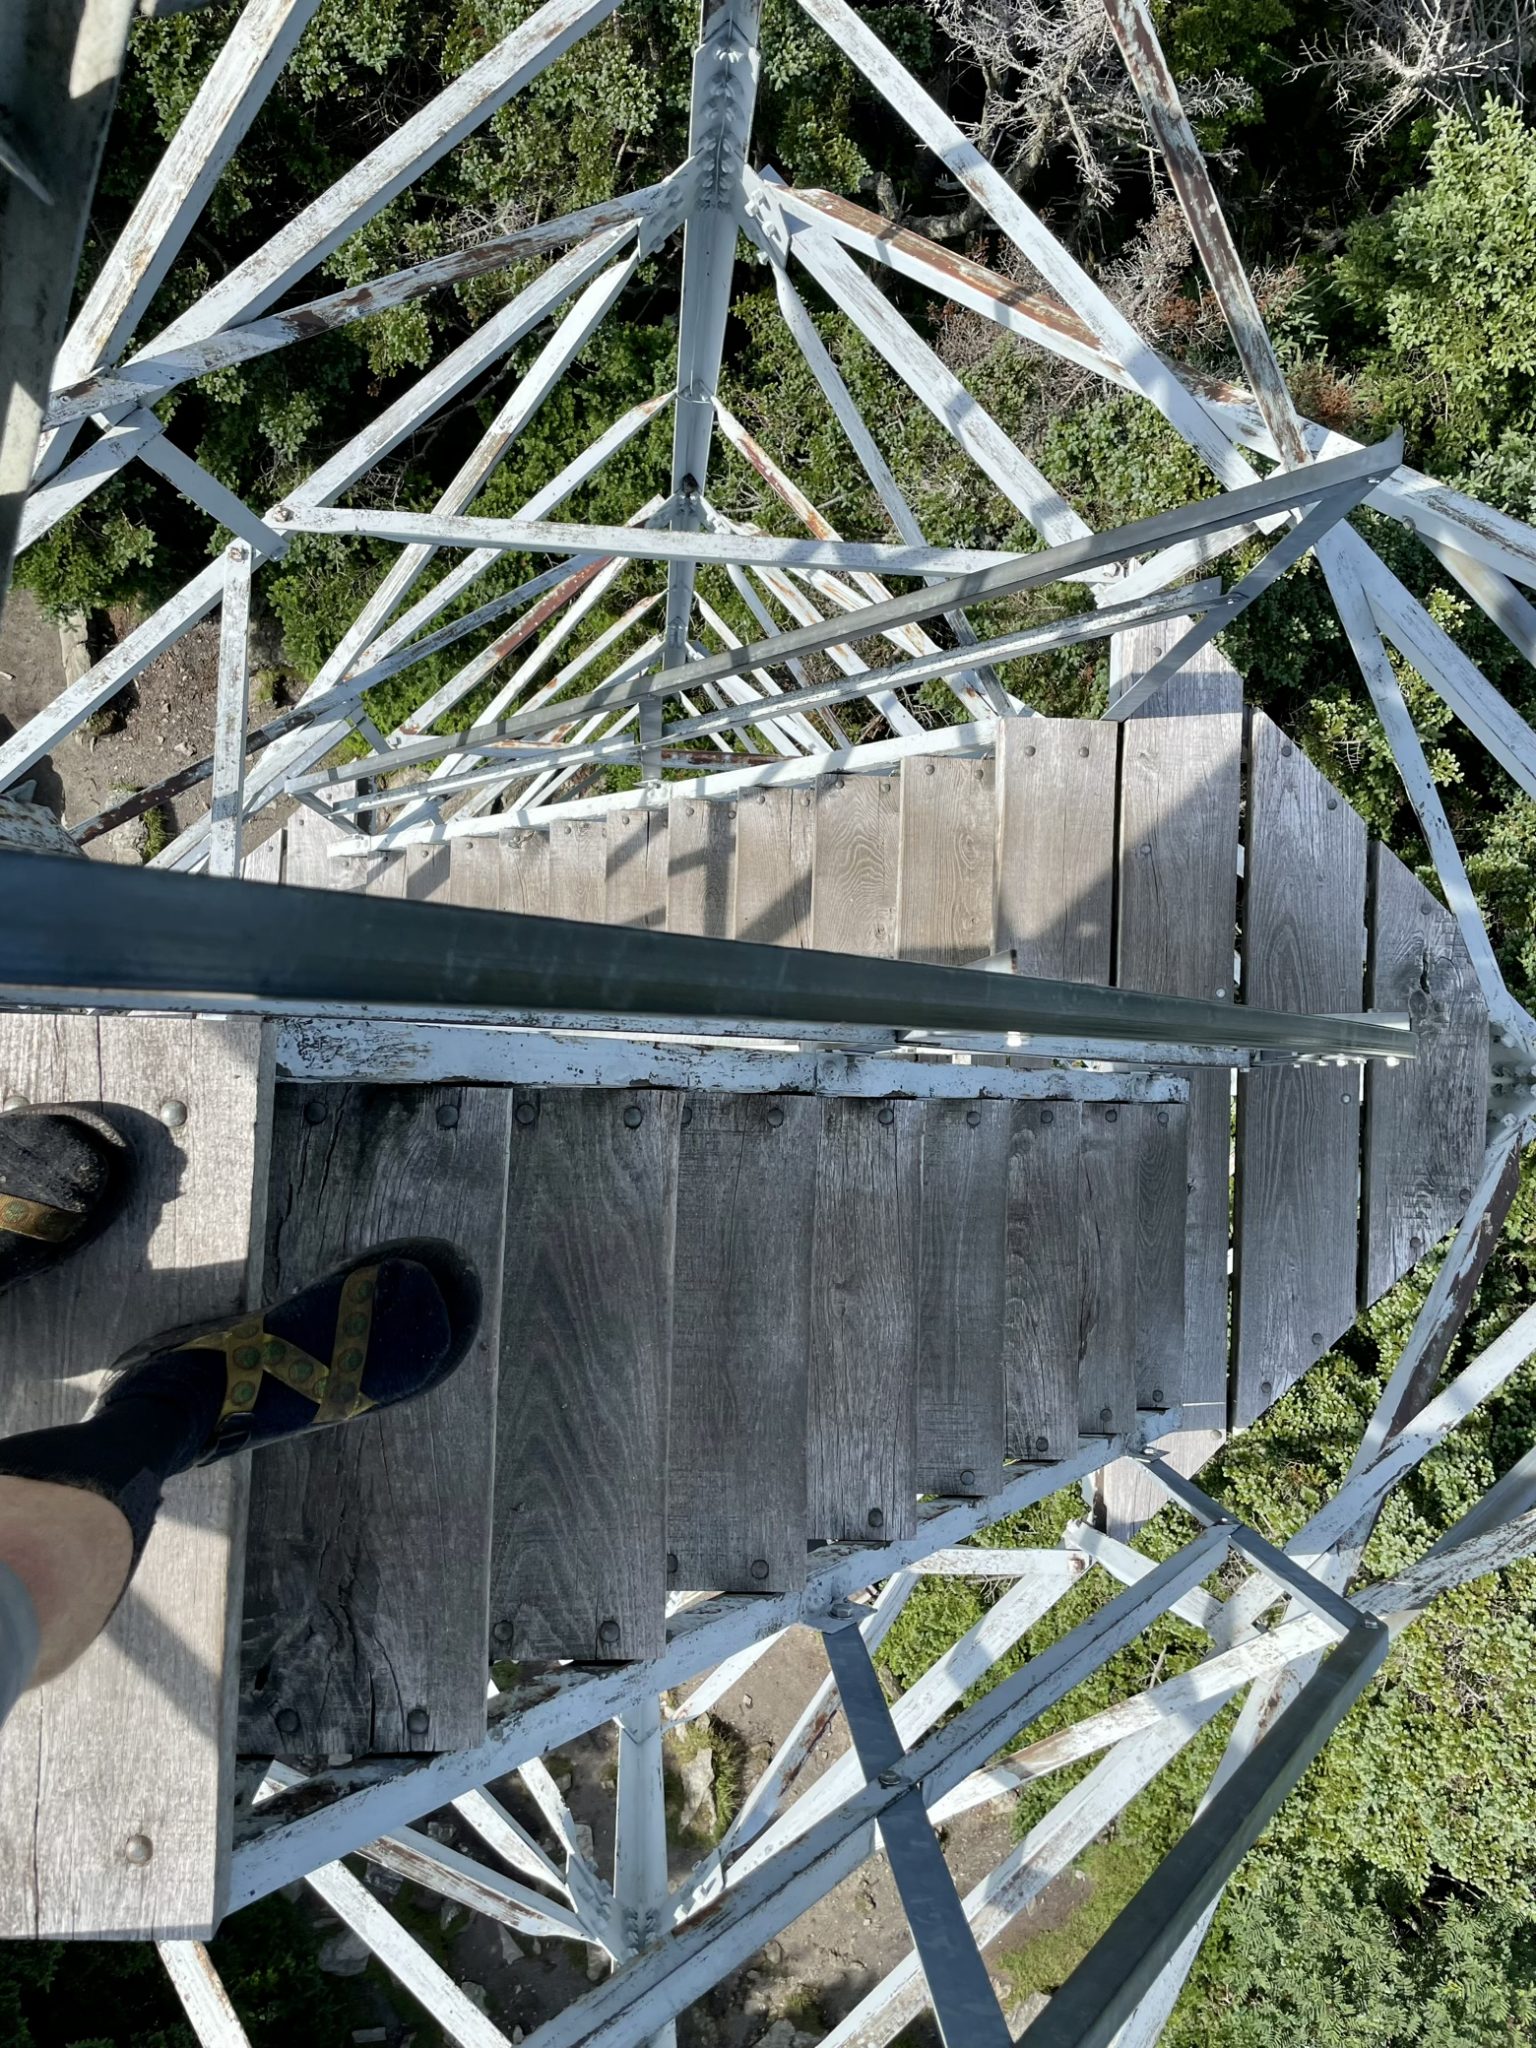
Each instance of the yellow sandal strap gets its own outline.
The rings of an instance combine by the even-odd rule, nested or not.
[[[14,1196],[0,1197],[0,1230],[24,1237],[51,1243],[63,1243],[76,1235],[85,1220],[79,1213],[61,1209],[55,1206]]]
[[[226,1363],[226,1392],[217,1425],[254,1410],[263,1373],[316,1402],[315,1425],[345,1420],[376,1405],[358,1390],[366,1360],[377,1268],[359,1268],[345,1280],[338,1308],[337,1333],[331,1364],[324,1364],[302,1348],[267,1331],[260,1316],[246,1318],[222,1330],[204,1333],[180,1348],[223,1351]]]

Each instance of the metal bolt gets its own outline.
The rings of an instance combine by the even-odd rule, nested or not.
[[[974,1107],[966,1111],[965,1118],[967,1125],[973,1128],[979,1126],[981,1119],[980,1111]]]
[[[445,1103],[437,1107],[435,1114],[437,1123],[440,1128],[447,1129],[455,1128],[459,1124],[460,1112],[458,1106]]]
[[[765,1581],[769,1574],[769,1565],[767,1559],[757,1558],[752,1561],[749,1569],[753,1579],[759,1581]]]
[[[1152,847],[1150,843],[1143,843],[1138,850],[1139,857],[1143,858],[1150,857],[1152,851]]]
[[[326,1121],[328,1113],[325,1103],[317,1097],[311,1096],[304,1102],[303,1117],[305,1123],[311,1126],[316,1126]]]
[[[1273,1383],[1269,1380],[1263,1380],[1260,1384],[1259,1392],[1262,1399],[1267,1401],[1271,1398],[1273,1390]]]
[[[880,1773],[877,1780],[881,1788],[891,1790],[897,1789],[904,1782],[899,1771],[893,1768]]]
[[[300,1725],[300,1718],[297,1712],[291,1708],[282,1708],[274,1716],[276,1726],[281,1734],[290,1735],[297,1733]]]
[[[1036,748],[1032,745],[1024,747],[1025,756],[1033,757],[1036,753]]]
[[[695,815],[695,808],[691,803],[685,806],[685,815],[691,817]]]
[[[691,1104],[685,1104],[680,1114],[680,1127],[685,1128],[689,1126],[693,1120],[694,1113]]]
[[[3,1107],[5,1111],[10,1112],[30,1107],[29,1099],[19,1093],[12,1091],[4,1097]]]
[[[1088,758],[1090,754],[1090,748],[1085,745],[1078,749],[1080,758]]]
[[[1157,1112],[1156,1119],[1159,1125],[1164,1126],[1168,1125],[1169,1121],[1169,1114],[1166,1110]]]
[[[598,1643],[605,1648],[611,1649],[618,1645],[621,1634],[620,1626],[616,1619],[609,1618],[600,1623],[597,1632]]]
[[[175,1099],[166,1099],[160,1103],[157,1114],[162,1122],[170,1129],[178,1129],[185,1125],[188,1115],[187,1105],[182,1101]]]
[[[766,1120],[770,1128],[776,1129],[782,1126],[784,1122],[784,1112],[781,1106],[775,1105],[768,1110]]]
[[[408,1714],[406,1724],[408,1732],[418,1736],[426,1734],[430,1724],[430,1714],[424,1707],[418,1706],[411,1709]]]
[[[1228,993],[1226,987],[1218,987],[1213,992],[1214,999],[1224,999]]]
[[[1292,744],[1288,742],[1282,745],[1281,751],[1282,757],[1290,757],[1294,752],[1294,748]]]
[[[1340,1099],[1343,1104],[1348,1105],[1352,1105],[1355,1099],[1351,1091],[1346,1090],[1341,1092]]]
[[[1462,1186],[1458,1191],[1459,1199],[1465,1201],[1470,1199],[1472,1191],[1470,1186]]]
[[[1105,1112],[1105,1121],[1109,1123],[1117,1122],[1118,1118],[1118,1110],[1114,1108],[1108,1108]]]
[[[537,1109],[531,1101],[524,1100],[518,1103],[514,1113],[516,1122],[521,1126],[526,1127],[531,1125],[535,1122],[537,1115]]]
[[[974,1468],[963,1468],[959,1475],[959,1485],[964,1490],[969,1490],[975,1486],[976,1480],[976,1474]]]
[[[1035,1440],[1035,1449],[1037,1453],[1043,1454],[1049,1449],[1049,1441],[1047,1437],[1043,1435],[1038,1435]]]
[[[669,1576],[675,1576],[679,1569],[679,1560],[676,1553],[669,1551],[666,1556],[666,1569]]]
[[[280,523],[286,524],[291,522],[294,516],[292,508],[281,505],[272,509],[268,517]]]
[[[936,771],[935,763],[930,762],[925,765],[925,772],[927,776],[932,777]]]
[[[1049,1109],[1043,1109],[1040,1113],[1040,1121],[1042,1125],[1048,1125],[1054,1123],[1054,1112]]]
[[[639,1127],[643,1120],[643,1110],[637,1105],[632,1104],[623,1111],[623,1121],[626,1127],[633,1129]]]
[[[1154,1405],[1161,1407],[1164,1402],[1164,1391],[1159,1387],[1152,1390],[1152,1398]]]
[[[1327,809],[1331,812],[1336,811],[1339,806],[1337,798],[1331,798],[1327,800]]]
[[[881,1509],[877,1507],[869,1510],[867,1517],[868,1526],[875,1529],[883,1528],[885,1518]]]
[[[150,1838],[140,1832],[127,1837],[124,1847],[125,1858],[131,1864],[142,1866],[150,1862],[153,1852],[153,1846]]]
[[[243,563],[247,558],[247,548],[239,542],[231,544],[227,550],[227,558],[235,563]]]
[[[1321,1331],[1311,1333],[1311,1343],[1319,1345],[1324,1343],[1324,1337]]]
[[[1113,1422],[1113,1408],[1106,1405],[1099,1412],[1099,1421],[1106,1426]]]
[[[895,1120],[894,1109],[888,1104],[883,1104],[877,1113],[877,1119],[880,1124],[886,1126],[892,1125]]]
[[[503,1619],[493,1625],[491,1632],[494,1642],[505,1644],[512,1640],[514,1632],[513,1626],[510,1621]]]

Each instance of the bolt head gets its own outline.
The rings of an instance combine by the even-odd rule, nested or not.
[[[13,1091],[5,1095],[3,1103],[4,1111],[9,1112],[24,1109],[30,1107],[29,1099],[20,1093]]]
[[[131,1864],[141,1866],[148,1864],[153,1855],[153,1844],[149,1837],[141,1833],[134,1833],[126,1839],[123,1852],[126,1860]]]
[[[766,1121],[770,1128],[779,1129],[784,1123],[784,1112],[781,1106],[774,1105],[767,1112]]]
[[[284,1735],[292,1735],[298,1732],[300,1725],[300,1718],[297,1712],[291,1708],[281,1708],[274,1717],[277,1730]]]
[[[435,1113],[436,1122],[441,1129],[452,1129],[458,1125],[460,1118],[460,1111],[457,1105],[444,1103],[438,1106]]]
[[[968,1110],[965,1115],[966,1124],[973,1128],[979,1126],[981,1119],[980,1110],[973,1108]]]
[[[867,1525],[871,1528],[877,1530],[883,1528],[885,1519],[882,1509],[875,1507],[868,1510]]]
[[[959,1475],[959,1481],[962,1489],[968,1490],[975,1486],[976,1480],[976,1474],[974,1468],[963,1468]]]
[[[621,1635],[620,1625],[616,1619],[610,1618],[600,1622],[597,1632],[598,1643],[605,1649],[612,1649],[618,1646]]]
[[[626,1127],[633,1129],[638,1127],[643,1122],[643,1111],[639,1106],[631,1104],[623,1111],[623,1121]]]
[[[894,1125],[895,1117],[894,1109],[888,1104],[883,1104],[877,1114],[877,1121],[884,1126]]]
[[[408,1732],[418,1736],[426,1734],[430,1724],[429,1711],[417,1705],[408,1712],[406,1724]]]
[[[537,1111],[535,1105],[527,1100],[518,1103],[514,1113],[516,1123],[525,1128],[532,1125],[536,1121]]]
[[[749,1567],[751,1576],[755,1581],[764,1582],[769,1577],[769,1565],[767,1560],[762,1558],[753,1559]]]
[[[187,1123],[188,1113],[186,1102],[176,1099],[166,1099],[160,1103],[157,1113],[161,1121],[170,1129],[179,1129]]]

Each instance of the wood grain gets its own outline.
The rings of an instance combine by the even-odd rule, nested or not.
[[[674,798],[669,804],[667,829],[668,861],[666,907],[666,926],[671,931],[716,938],[731,938],[735,806],[724,802]]]
[[[1361,1281],[1362,1304],[1374,1301],[1459,1221],[1481,1169],[1489,1080],[1487,1009],[1454,918],[1388,848],[1376,842],[1370,848],[1370,926],[1367,1002],[1371,1009],[1412,1014],[1416,1057],[1391,1068],[1377,1060],[1366,1068]]]
[[[550,826],[547,857],[548,916],[601,923],[606,918],[606,831],[602,818],[558,821]]]
[[[935,760],[908,759],[901,775],[901,827],[897,943],[899,958],[962,967],[993,953],[994,883],[997,818],[993,764],[941,757]]]
[[[988,1496],[1002,1485],[1004,1400],[1003,1381],[1007,1185],[1011,1111],[1007,1102],[931,1101],[923,1104],[920,1285],[918,1315],[917,1479],[921,1491]]]
[[[138,1571],[104,1633],[65,1675],[23,1696],[0,1733],[0,1930],[4,1938],[204,1937],[223,1915],[230,1843],[240,1580],[248,1468],[237,1460],[174,1478]],[[160,1330],[242,1308],[248,1299],[250,1245],[262,1236],[272,1079],[267,1047],[257,1020],[10,1015],[0,1018],[0,1090],[39,1104],[74,1101],[100,1109],[132,1146],[135,1180],[126,1209],[98,1241],[64,1264],[0,1298],[0,1434],[81,1420],[113,1359]],[[152,1845],[148,1862],[129,1862],[125,1845],[139,1835]],[[160,1115],[163,1103],[183,1104],[186,1119],[173,1130]]]
[[[486,1617],[502,1228],[510,1106],[506,1090],[306,1085],[277,1091],[265,1297],[277,1300],[374,1244],[413,1234],[440,1237],[453,1244],[479,1273],[485,1308],[477,1341],[451,1379],[417,1402],[265,1450],[254,1464],[242,1655],[241,1747],[247,1752],[291,1754],[435,1752],[471,1744],[484,1732]]]
[[[1079,1434],[1077,1366],[1082,1291],[1080,1194],[1081,1104],[1029,1102],[1012,1104],[1007,1183],[1004,1358],[1005,1444],[1009,1458],[1058,1459],[1076,1452]]]
[[[736,806],[736,855],[734,867],[733,936],[738,939],[803,947],[811,945],[811,907],[815,814],[813,794],[803,789],[782,788],[747,793]]]
[[[1121,1124],[1134,1141],[1129,1168],[1135,1184],[1135,1305],[1133,1327],[1135,1389],[1137,1406],[1158,1409],[1166,1407],[1184,1369],[1186,1318],[1185,1208],[1187,1197],[1189,1115],[1185,1104],[1121,1104]]]
[[[1018,973],[1102,985],[1110,982],[1113,929],[1115,805],[1118,727],[1097,721],[1041,719],[1004,720],[999,727],[997,774],[999,834],[994,950],[1015,949]]]
[[[917,1302],[921,1160],[921,1104],[831,1098],[823,1101],[816,1185],[816,1238],[812,1288],[812,1342],[809,1405],[809,1535],[827,1540],[898,1541],[916,1530],[915,1450]]]
[[[1355,1318],[1360,1141],[1359,1070],[1295,1065],[1256,1071],[1239,1080],[1237,1127],[1234,1424],[1251,1422],[1302,1375]],[[1246,1000],[1278,1010],[1352,1013],[1362,1005],[1366,831],[1363,822],[1302,753],[1263,713],[1251,716],[1243,950]]]
[[[643,928],[663,928],[666,922],[668,886],[668,821],[665,812],[646,809],[609,813],[606,819],[606,922]]]
[[[668,1578],[670,1590],[783,1591],[803,1586],[806,1567],[806,1416],[816,1159],[821,1111],[812,1096],[740,1096],[697,1091],[683,1108],[679,1166],[667,1492]]]
[[[624,1660],[656,1656],[664,1648],[666,1439],[680,1097],[667,1091],[516,1090],[511,1139],[492,1563],[492,1649],[499,1656]]]
[[[555,915],[550,880],[552,828],[549,833],[532,830],[512,833],[497,843],[505,852],[502,908],[509,912],[533,916]],[[460,847],[474,843],[461,840]]]
[[[819,949],[888,958],[895,956],[900,824],[899,786],[891,777],[861,776],[824,779],[817,787],[815,857],[812,899],[813,944]]]
[[[1215,647],[1205,649],[1122,728],[1115,978],[1120,987],[1231,1001],[1236,930],[1237,860],[1241,798],[1242,682]],[[1185,1427],[1163,1444],[1183,1473],[1195,1473],[1220,1444],[1228,1423],[1231,1080],[1227,1071],[1189,1070],[1185,1221],[1185,1337],[1178,1371],[1169,1366],[1161,1382],[1167,1401],[1183,1404]],[[1122,1460],[1104,1478],[1105,1513],[1110,1532],[1125,1538],[1167,1498],[1140,1468]],[[1140,675],[1184,632],[1189,620],[1156,621],[1126,636],[1128,680]]]
[[[1082,1103],[1075,1205],[1079,1252],[1079,1301],[1075,1364],[1079,1424],[1085,1433],[1122,1431],[1133,1425],[1136,1400],[1135,1371],[1138,1243],[1137,1212],[1140,1105]]]

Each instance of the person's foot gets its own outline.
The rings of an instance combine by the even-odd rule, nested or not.
[[[50,1269],[100,1235],[121,1210],[132,1180],[132,1156],[127,1142],[99,1111],[75,1105],[50,1105],[10,1111],[0,1116],[0,1293],[21,1280]]]
[[[91,1414],[102,1417],[147,1399],[180,1410],[187,1423],[186,1464],[206,1463],[422,1396],[447,1378],[465,1356],[480,1324],[481,1292],[476,1273],[449,1243],[433,1239],[400,1239],[359,1254],[273,1306],[241,1316],[225,1317],[163,1333],[120,1360]]]

